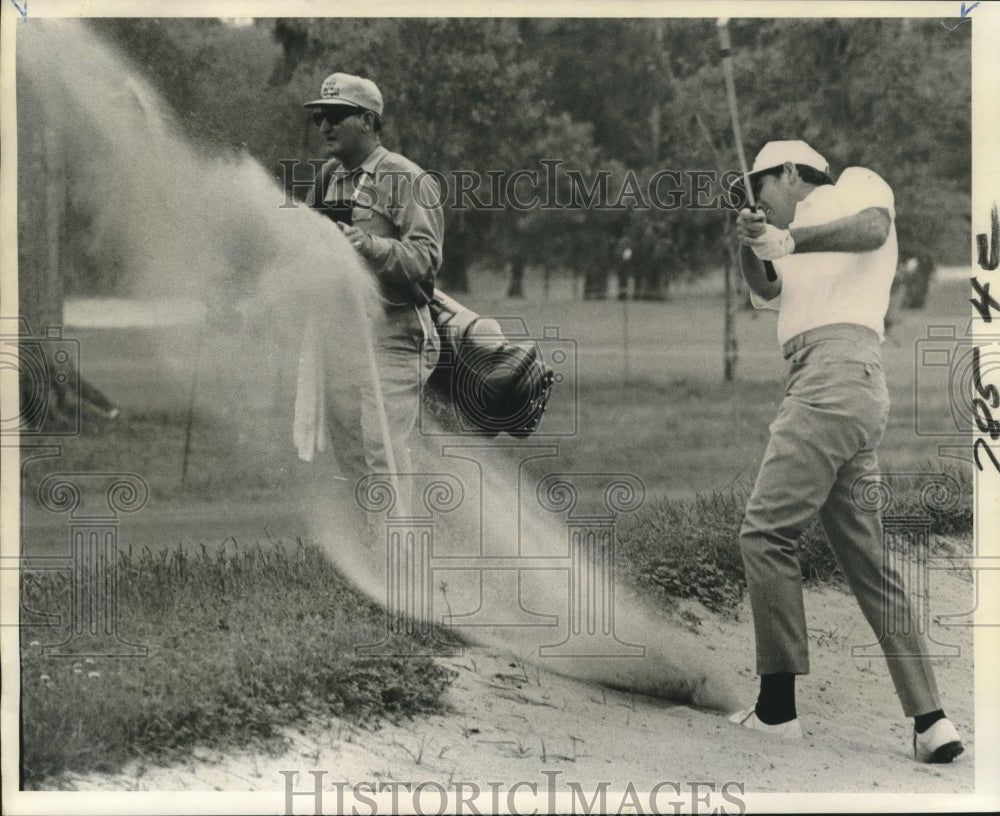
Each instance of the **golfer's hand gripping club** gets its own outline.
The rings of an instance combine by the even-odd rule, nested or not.
[[[737,231],[737,237],[741,243],[749,245],[750,242],[759,238],[764,235],[766,223],[765,215],[755,207],[751,208],[744,208],[738,213],[736,225]]]
[[[794,251],[795,244],[788,230],[781,230],[767,223],[764,214],[756,206],[752,209],[744,208],[737,216],[737,237],[740,244],[749,247],[758,259],[762,261],[767,282],[777,281],[777,273],[772,262],[774,259],[782,257]]]
[[[737,218],[737,233],[740,243],[752,249],[757,257],[763,261],[768,262],[785,256],[794,251],[795,243],[789,231],[767,223],[763,214],[749,209],[743,209]]]

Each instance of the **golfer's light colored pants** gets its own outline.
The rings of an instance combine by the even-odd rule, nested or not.
[[[915,628],[900,576],[884,564],[882,523],[878,514],[864,511],[852,501],[851,487],[858,478],[877,471],[876,449],[887,424],[889,401],[877,335],[867,328],[851,324],[835,324],[804,332],[784,344],[789,369],[784,400],[770,429],[770,438],[741,529],[741,547],[754,619],[758,674],[787,673],[803,674],[809,671],[807,631],[796,542],[817,513],[848,583],[887,654],[908,656],[887,658],[889,669],[906,717],[939,709],[937,689],[923,639]],[[887,616],[894,622],[909,620],[911,626],[888,625]]]

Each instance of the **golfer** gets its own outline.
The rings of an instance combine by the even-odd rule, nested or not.
[[[442,256],[444,214],[438,184],[415,163],[381,145],[383,96],[372,80],[344,73],[333,73],[323,81],[318,99],[305,103],[319,129],[329,161],[323,167],[309,204],[333,218],[377,282],[380,302],[375,308],[382,314],[373,314],[374,342],[385,423],[380,417],[381,410],[371,383],[362,388],[359,401],[360,414],[345,419],[343,410],[327,411],[339,463],[352,482],[369,473],[411,472],[409,442],[418,414],[421,387],[436,364],[441,346],[428,308]],[[386,451],[386,425],[391,453]],[[334,401],[344,403],[343,395],[335,395]]]
[[[917,761],[949,762],[964,750],[958,732],[942,711],[932,667],[917,629],[899,576],[885,565],[881,521],[877,513],[865,512],[852,501],[852,486],[861,478],[877,474],[876,450],[886,426],[890,402],[879,352],[898,254],[893,191],[875,172],[859,167],[846,168],[834,184],[826,160],[803,141],[772,141],[759,152],[749,177],[760,212],[740,211],[737,222],[741,264],[755,307],[778,310],[777,336],[789,366],[786,389],[745,514],[739,538],[754,620],[760,692],[755,707],[732,716],[731,721],[779,737],[802,738],[795,702],[795,675],[809,673],[807,632],[796,543],[817,512],[846,579],[870,625],[878,633],[905,716],[914,718],[913,749]],[[769,275],[764,262],[772,262],[775,275]]]

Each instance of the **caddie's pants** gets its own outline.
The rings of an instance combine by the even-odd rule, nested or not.
[[[409,443],[419,415],[421,388],[437,363],[440,343],[427,306],[406,305],[387,307],[384,321],[374,321],[375,351],[380,377],[379,385],[385,411],[386,429],[382,426],[377,404],[375,389],[368,384],[362,390],[362,410],[361,419],[367,468],[371,472],[388,472],[391,463],[386,452],[384,429],[388,430],[396,473],[411,473],[412,465]]]
[[[801,569],[796,552],[797,540],[817,513],[842,572],[887,655],[907,655],[886,660],[906,717],[939,709],[937,686],[921,635],[917,632],[901,579],[884,561],[881,519],[877,513],[864,511],[852,499],[852,486],[860,478],[877,472],[876,449],[887,424],[889,401],[877,334],[868,328],[851,324],[834,324],[801,333],[783,345],[789,367],[785,397],[770,430],[770,438],[741,529],[741,549],[755,626],[758,674],[809,673],[808,642],[803,602]]]
[[[327,384],[329,429],[334,442],[334,452],[340,466],[352,487],[365,475],[376,473],[410,473],[413,468],[409,444],[419,415],[421,389],[438,361],[440,343],[427,306],[405,305],[384,307],[380,301],[369,304],[372,314],[373,348],[378,376],[378,389],[373,381],[368,361],[360,360],[356,362],[357,381],[349,384],[331,382]]]

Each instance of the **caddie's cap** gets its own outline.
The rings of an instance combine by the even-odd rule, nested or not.
[[[381,115],[383,111],[383,99],[381,93],[375,83],[368,79],[344,73],[333,73],[325,78],[321,87],[320,98],[303,104],[303,107],[328,106],[343,106],[366,109]]]
[[[829,165],[825,158],[803,141],[799,140],[789,140],[785,141],[772,141],[765,144],[756,157],[750,173],[751,178],[759,172],[774,168],[787,162],[799,165],[809,166],[830,178]]]

